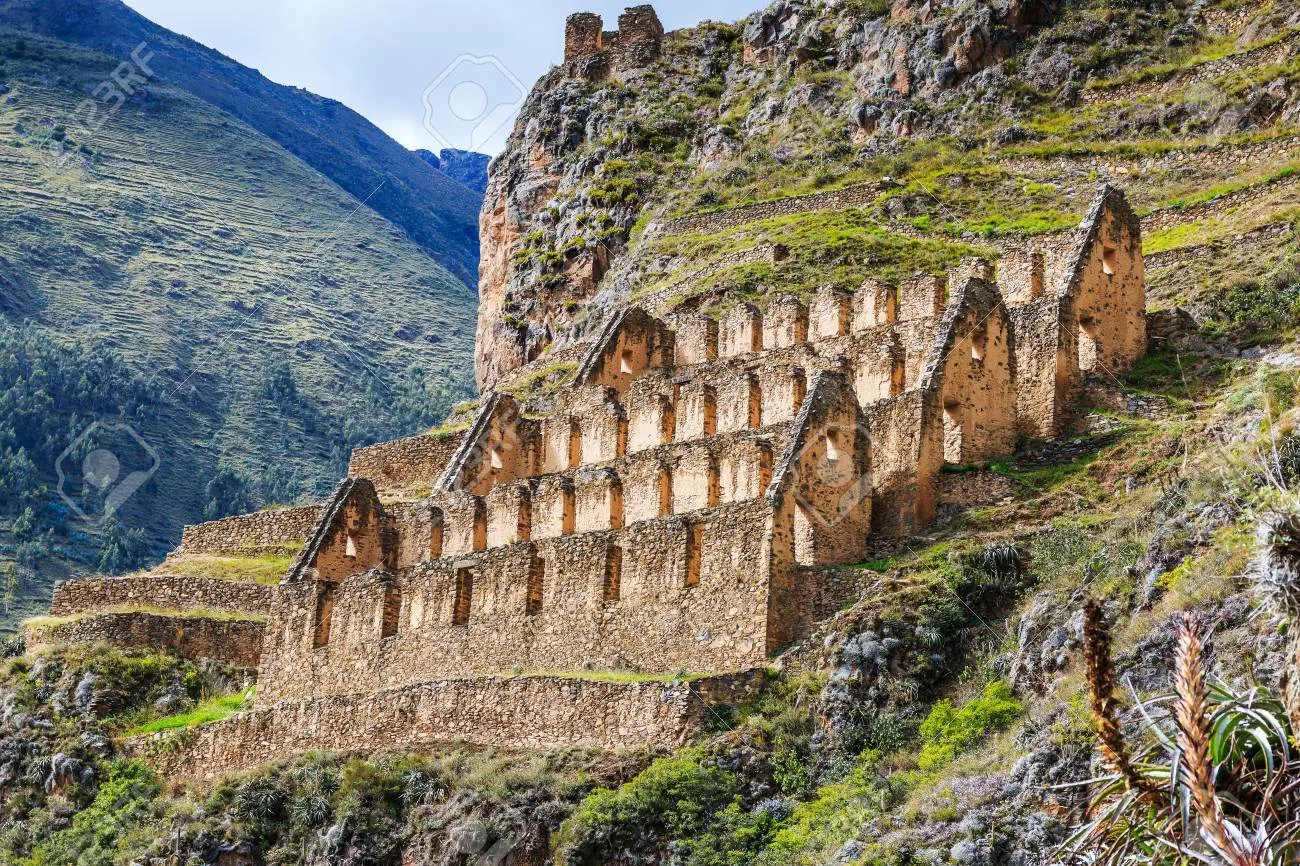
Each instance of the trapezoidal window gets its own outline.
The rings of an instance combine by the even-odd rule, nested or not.
[[[623,375],[631,375],[635,374],[635,360],[634,353],[630,350],[625,349],[620,353],[619,362],[619,373]]]
[[[1108,246],[1103,246],[1102,255],[1102,265],[1103,273],[1107,275],[1116,275],[1118,266],[1118,252],[1116,248]]]
[[[581,428],[577,419],[570,420],[568,443],[568,468],[578,468],[581,464],[581,441],[582,437]]]
[[[525,606],[526,615],[536,615],[542,611],[544,599],[544,588],[546,564],[542,558],[535,556],[530,561]]]
[[[963,452],[964,448],[963,407],[959,402],[945,402],[943,409],[944,461],[949,464],[960,465],[963,461]]]
[[[702,561],[703,535],[704,528],[702,524],[690,524],[687,531],[685,557],[685,571],[684,582],[687,587],[699,585],[701,579]]]
[[[313,628],[313,648],[317,649],[325,646],[329,643],[336,590],[335,584],[319,584],[317,592]]]
[[[603,584],[603,601],[607,603],[620,601],[621,596],[621,582],[623,553],[621,546],[611,544],[607,551]]]
[[[355,537],[351,533],[347,533],[345,541],[345,556],[356,559],[357,554],[357,549]]]
[[[1097,320],[1090,315],[1084,315],[1079,318],[1078,349],[1079,367],[1081,371],[1088,372],[1094,370],[1097,366],[1099,354],[1098,343],[1099,329]]]
[[[444,523],[442,517],[437,517],[431,525],[430,536],[430,547],[429,545],[430,558],[435,560],[441,558],[444,542]]]
[[[457,569],[455,581],[455,592],[453,606],[452,624],[459,626],[468,625],[470,619],[473,588],[473,575],[471,570],[467,568]]]
[[[825,459],[829,468],[835,469],[842,458],[841,451],[840,431],[836,430],[827,430],[824,438],[825,452]]]
[[[381,628],[381,638],[389,638],[397,635],[402,605],[402,598],[400,588],[395,585],[389,585],[384,592]]]
[[[971,356],[973,361],[983,362],[987,348],[988,334],[988,330],[986,325],[980,325],[971,335]]]
[[[498,471],[504,468],[504,456],[501,446],[497,445],[493,445],[490,450],[489,460],[491,470]]]

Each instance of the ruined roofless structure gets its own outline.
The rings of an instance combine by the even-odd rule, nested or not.
[[[823,289],[807,304],[792,295],[773,296],[764,311],[739,301],[719,321],[694,314],[667,321],[631,307],[608,320],[570,383],[541,414],[531,414],[507,393],[485,394],[468,429],[360,448],[335,495],[323,505],[258,513],[187,528],[179,555],[247,553],[293,545],[298,555],[277,587],[155,575],[61,583],[51,613],[73,617],[72,636],[130,645],[157,643],[257,667],[256,709],[200,728],[164,759],[177,776],[206,777],[307,750],[411,746],[460,739],[487,745],[624,747],[683,744],[700,728],[715,702],[735,702],[755,687],[771,658],[863,591],[843,564],[863,561],[871,542],[925,527],[941,503],[943,464],[977,464],[1011,453],[1019,437],[1053,438],[1065,431],[1086,375],[1120,372],[1140,357],[1145,348],[1144,277],[1139,224],[1119,190],[1106,187],[1077,230],[1006,248],[998,265],[971,259],[945,278],[920,276],[893,287],[869,279],[855,294]],[[119,613],[142,598],[177,611],[224,610],[244,612],[265,624],[236,633],[182,619]]]

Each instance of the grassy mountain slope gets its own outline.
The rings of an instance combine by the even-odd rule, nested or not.
[[[467,285],[475,285],[478,252],[477,229],[479,198],[443,174],[429,171],[428,166],[360,115],[336,101],[273,82],[213,50],[157,26],[116,0],[13,0],[0,7],[0,23],[84,46],[123,60],[143,41],[154,54],[150,64],[159,80],[197,96],[262,133],[396,225]]]
[[[57,172],[40,159],[39,144],[119,61],[87,49],[8,30],[0,32],[0,74],[8,91],[0,102],[0,306],[9,325],[28,324],[55,339],[117,350],[138,376],[156,386],[152,417],[137,431],[159,454],[159,471],[129,508],[159,551],[175,540],[181,524],[201,519],[211,496],[203,489],[221,464],[252,481],[251,502],[290,499],[327,490],[341,472],[351,444],[406,433],[435,420],[470,391],[466,366],[472,347],[475,295],[402,230],[250,126],[159,78],[89,140],[74,142],[76,158]],[[32,596],[39,599],[50,581],[31,576]],[[52,490],[55,466],[37,466]]]

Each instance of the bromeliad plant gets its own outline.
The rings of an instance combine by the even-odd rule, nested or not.
[[[1090,600],[1085,609],[1085,658],[1094,724],[1107,774],[1093,781],[1095,793],[1088,820],[1062,847],[1059,858],[1065,863],[1104,866],[1289,866],[1300,863],[1300,754],[1296,751],[1291,723],[1281,700],[1260,685],[1239,693],[1223,684],[1207,684],[1201,637],[1190,615],[1180,622],[1173,695],[1137,705],[1151,742],[1136,752],[1125,737],[1119,721],[1109,634],[1099,604]],[[1166,706],[1168,719],[1158,722],[1151,709]]]

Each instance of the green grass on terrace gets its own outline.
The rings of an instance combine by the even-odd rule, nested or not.
[[[255,688],[250,688],[246,691],[238,694],[218,696],[204,701],[189,711],[158,719],[127,730],[124,735],[129,737],[189,728],[223,719],[243,710],[249,708],[255,692]]]
[[[187,554],[170,557],[155,569],[155,573],[204,578],[272,584],[278,583],[290,567],[301,545],[287,546],[283,552],[269,553],[245,556],[194,554]]]
[[[147,614],[178,619],[210,620],[224,622],[266,622],[266,616],[205,609],[177,610],[145,605],[121,605],[59,617],[51,616],[34,617],[23,621],[22,626],[40,632],[99,616],[118,614]]]

